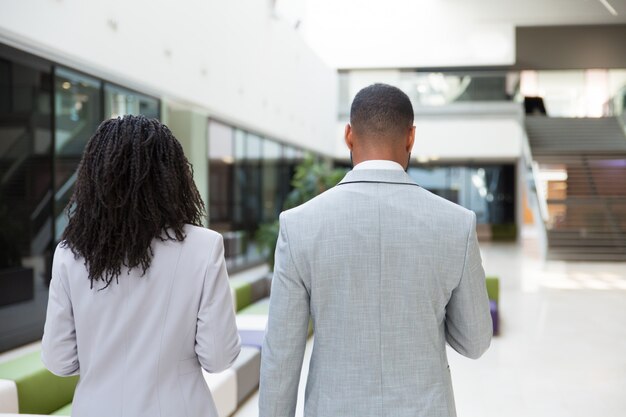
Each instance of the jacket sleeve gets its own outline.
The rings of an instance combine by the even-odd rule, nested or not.
[[[259,417],[293,417],[295,414],[300,376],[308,333],[310,300],[309,293],[296,267],[290,248],[286,224],[281,214],[280,231],[275,254],[275,263],[271,294],[268,325],[262,351],[259,411]]]
[[[46,319],[42,341],[41,359],[46,368],[56,375],[61,376],[71,376],[79,373],[79,366],[75,325],[72,304],[68,284],[67,271],[59,255],[60,248],[57,248],[53,262],[52,271],[52,279],[50,285]]]
[[[480,254],[476,232],[476,216],[472,213],[468,234],[465,257],[461,277],[457,287],[453,290],[446,308],[446,339],[450,346],[462,355],[474,359],[479,358],[489,347],[493,331],[485,280],[485,275]]]
[[[229,285],[224,256],[223,239],[220,235],[212,254],[204,279],[197,320],[195,350],[202,368],[211,373],[221,372],[231,366],[240,353],[240,340],[236,324],[233,303]]]

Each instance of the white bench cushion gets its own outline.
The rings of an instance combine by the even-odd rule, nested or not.
[[[8,380],[0,379],[0,413],[17,413],[19,412],[17,387],[14,381]]]
[[[220,373],[210,374],[203,370],[202,370],[204,378],[208,385],[214,400],[218,413],[219,417],[227,417],[234,413],[237,407],[237,381],[235,372],[231,369],[229,369]]]

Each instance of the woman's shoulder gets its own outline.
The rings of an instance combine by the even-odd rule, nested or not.
[[[222,246],[222,235],[210,229],[204,227],[186,224],[184,228],[184,232],[185,236],[183,241],[179,242],[182,246],[185,253],[191,254],[195,257],[198,253],[204,259],[209,254],[214,252],[216,248]]]
[[[77,257],[72,250],[68,242],[64,241],[59,242],[56,247],[54,253],[54,262],[65,261],[74,261]]]
[[[222,235],[210,229],[204,227],[188,224],[186,224],[184,229],[185,235],[185,240],[189,240],[196,242],[214,242],[222,238]]]

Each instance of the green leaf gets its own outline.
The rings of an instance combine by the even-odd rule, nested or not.
[[[347,171],[346,169],[334,169],[327,163],[321,162],[311,155],[307,154],[302,162],[297,166],[291,184],[294,188],[287,196],[282,210],[287,210],[303,204],[338,184],[345,175]],[[274,266],[274,254],[279,232],[279,222],[277,220],[273,222],[262,224],[256,234],[256,240],[260,251],[267,251],[268,257],[268,262],[272,271]]]

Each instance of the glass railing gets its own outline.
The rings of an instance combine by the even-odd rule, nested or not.
[[[614,116],[620,121],[626,135],[626,85],[624,85],[615,95],[612,99],[609,104],[611,113]]]
[[[626,121],[625,101],[626,89],[626,69],[610,69],[519,71],[496,70],[482,71],[460,71],[448,70],[439,72],[398,69],[383,69],[381,70],[343,70],[339,72],[339,86],[338,115],[340,120],[345,120],[348,116],[352,100],[359,90],[374,83],[384,83],[396,86],[405,92],[412,101],[416,114],[433,112],[433,108],[463,103],[496,103],[510,101],[523,102],[525,97],[541,98],[549,117],[597,117],[618,116],[622,122]]]
[[[400,70],[350,70],[339,72],[339,119],[345,119],[349,114],[350,106],[353,98],[359,90],[374,83],[384,83],[396,86],[409,95],[417,114],[420,108],[428,107],[443,106],[455,103],[512,101],[519,85],[519,73],[508,71],[443,72],[431,72]]]

